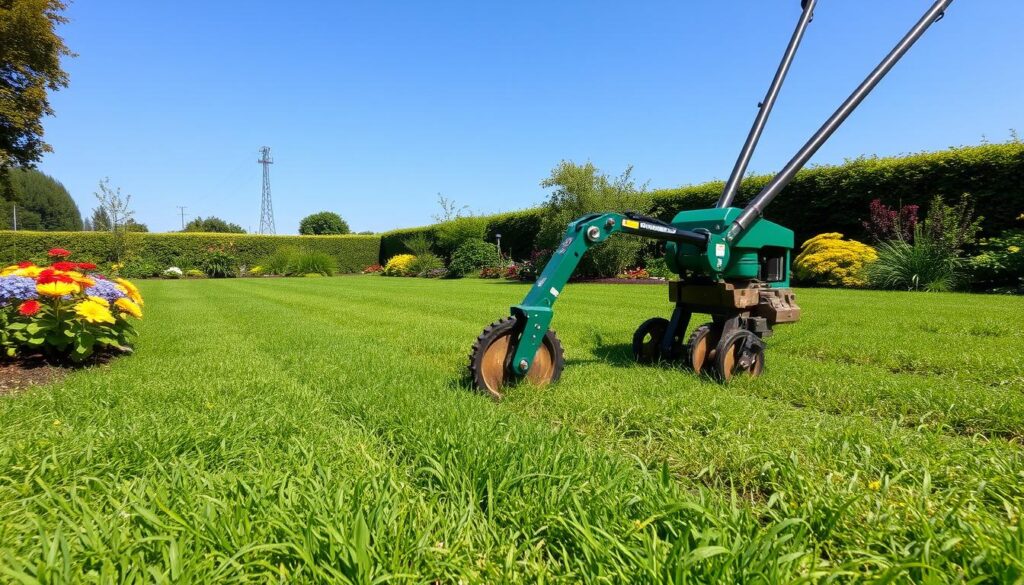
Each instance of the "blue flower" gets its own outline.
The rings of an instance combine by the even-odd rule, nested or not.
[[[116,284],[107,280],[96,278],[95,285],[86,288],[84,292],[88,295],[100,297],[112,304],[117,300],[128,296],[118,289]]]
[[[12,276],[0,276],[0,305],[5,305],[11,302],[18,302],[31,299],[35,299],[37,296],[35,279],[27,277],[10,275]]]

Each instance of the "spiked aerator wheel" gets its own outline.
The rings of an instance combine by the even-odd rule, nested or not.
[[[468,369],[473,386],[480,391],[488,394],[497,401],[503,397],[502,390],[505,386],[516,383],[520,378],[511,369],[511,361],[515,351],[516,331],[516,318],[508,317],[493,323],[484,329],[477,338],[470,353]],[[564,354],[560,343],[554,331],[548,330],[535,356],[529,372],[523,377],[536,386],[542,386],[559,380],[564,364]]]

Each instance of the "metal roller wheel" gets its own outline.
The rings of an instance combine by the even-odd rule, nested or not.
[[[655,317],[643,322],[634,333],[632,344],[633,356],[638,363],[647,364],[655,363],[661,359],[661,343],[670,324],[669,320],[659,317]]]
[[[692,333],[687,344],[687,363],[696,374],[704,373],[714,366],[718,343],[721,335],[721,328],[710,322],[696,328]]]
[[[486,327],[474,342],[469,358],[468,370],[471,381],[475,388],[497,400],[503,399],[502,388],[514,384],[523,378],[536,386],[543,386],[558,380],[564,367],[564,355],[562,347],[554,331],[548,330],[545,334],[542,344],[535,355],[530,369],[525,376],[518,376],[512,371],[511,362],[514,355],[513,340],[516,324],[514,316],[499,320]]]
[[[717,374],[722,381],[727,383],[735,377],[746,375],[757,378],[763,373],[765,361],[764,348],[764,343],[758,336],[747,330],[737,330],[726,336],[718,345],[715,363]]]

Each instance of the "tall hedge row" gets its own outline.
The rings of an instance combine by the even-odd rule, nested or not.
[[[278,236],[219,233],[132,233],[128,235],[130,253],[138,258],[152,262],[159,266],[195,266],[211,248],[222,248],[238,258],[241,263],[251,265],[257,264],[283,246],[327,253],[336,258],[341,272],[355,272],[377,262],[380,252],[380,236]],[[9,263],[24,259],[45,256],[47,250],[57,246],[74,251],[74,259],[103,262],[113,259],[113,236],[106,232],[54,232],[0,231],[0,262]]]
[[[969,192],[976,203],[977,212],[984,216],[983,235],[994,235],[1014,225],[1016,218],[1024,212],[1024,142],[951,148],[947,150],[896,157],[864,157],[838,165],[822,165],[803,170],[768,208],[764,216],[796,231],[797,243],[823,232],[839,232],[856,239],[866,238],[861,222],[867,218],[870,201],[877,198],[890,205],[917,204],[924,210],[935,195],[942,195],[950,203]],[[489,242],[497,232],[502,234],[502,247],[516,258],[526,258],[532,250],[542,217],[541,208],[483,217]],[[679,210],[713,207],[724,185],[720,180],[699,185],[651,191],[648,195],[653,215],[669,221]],[[401,242],[420,231],[432,239],[437,229],[435,225],[391,231],[382,235],[381,260],[406,251]],[[742,184],[736,203],[745,204],[770,180],[771,175],[748,177]]]

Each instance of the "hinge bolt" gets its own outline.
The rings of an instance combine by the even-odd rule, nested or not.
[[[528,364],[527,360],[523,359],[519,362],[519,367],[520,371],[525,372],[528,368],[529,364]]]

